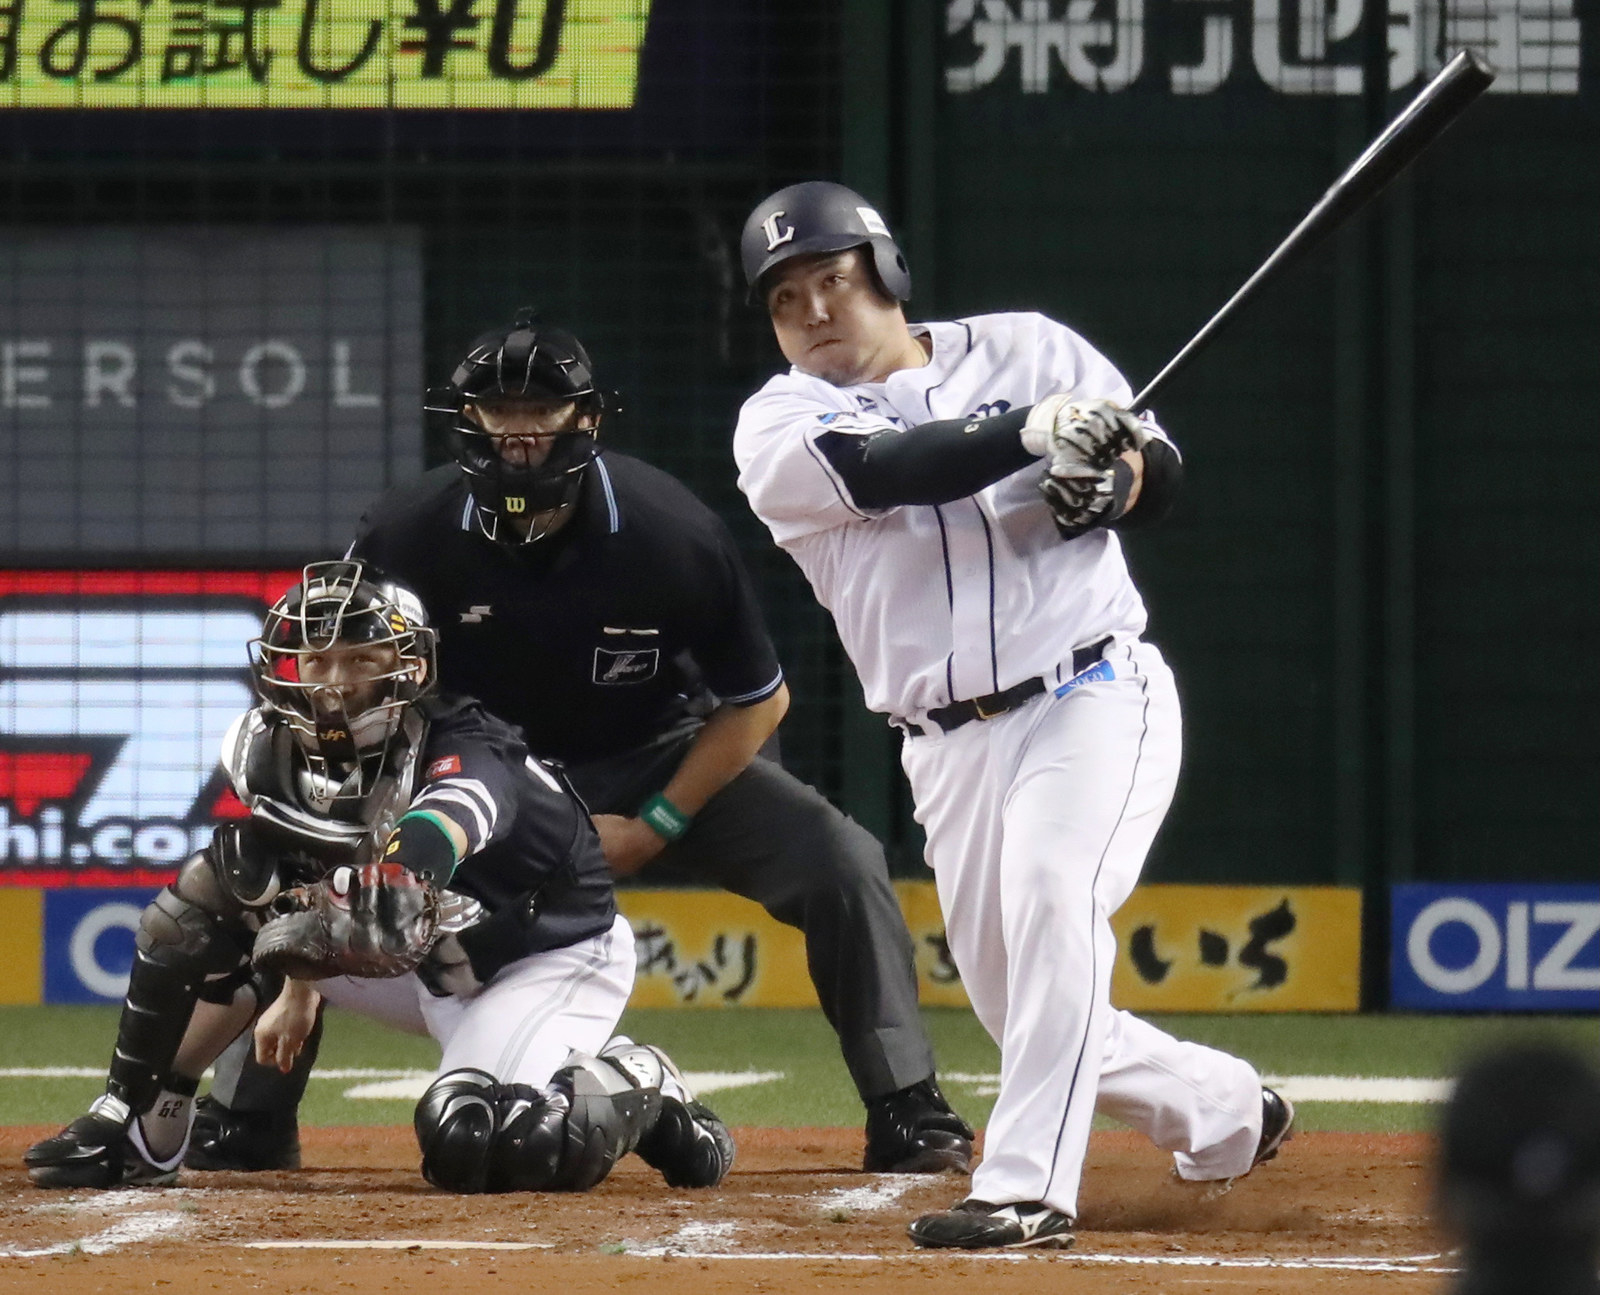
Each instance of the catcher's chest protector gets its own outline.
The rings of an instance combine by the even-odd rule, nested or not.
[[[427,721],[413,709],[405,716],[403,741],[393,744],[391,755],[370,792],[359,799],[337,798],[341,788],[308,769],[288,728],[253,709],[236,722],[225,740],[223,764],[234,790],[251,814],[254,825],[270,839],[285,861],[283,880],[316,879],[339,865],[357,866],[376,860],[381,846],[412,799],[419,756],[427,731]]]

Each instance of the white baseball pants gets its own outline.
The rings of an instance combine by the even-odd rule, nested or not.
[[[442,1046],[439,1074],[468,1067],[485,1071],[503,1083],[521,1083],[542,1089],[574,1051],[597,1055],[611,1037],[633,987],[635,972],[634,940],[628,921],[619,914],[610,931],[563,948],[533,954],[507,967],[478,994],[469,1000],[434,997],[413,974],[392,979],[332,978],[315,986],[330,1004],[374,1018],[401,1030],[433,1036]]]
[[[970,1195],[988,1202],[1040,1201],[1073,1217],[1094,1109],[1129,1124],[1174,1156],[1180,1177],[1199,1180],[1232,1177],[1249,1169],[1261,1131],[1261,1084],[1250,1064],[1219,1051],[1178,1040],[1110,1005],[1109,990],[1116,949],[1110,918],[1131,893],[1175,789],[1181,754],[1181,719],[1173,675],[1154,645],[1119,640],[1103,654],[1116,677],[1045,697],[993,720],[971,722],[951,733],[906,739],[902,754],[936,879],[950,950],[979,1020],[1001,1048],[1000,1090]]]

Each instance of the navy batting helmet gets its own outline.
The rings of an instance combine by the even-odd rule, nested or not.
[[[898,302],[911,296],[911,281],[904,256],[878,212],[863,196],[842,185],[824,181],[810,181],[783,188],[759,204],[748,218],[741,239],[742,262],[752,304],[761,301],[763,277],[792,257],[841,251],[860,246],[871,248],[873,269],[883,289]]]

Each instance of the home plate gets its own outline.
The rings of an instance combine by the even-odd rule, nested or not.
[[[414,1071],[400,1078],[356,1085],[343,1093],[346,1098],[359,1099],[415,1100],[421,1098],[435,1076],[433,1072]],[[684,1079],[692,1090],[699,1095],[768,1083],[783,1079],[786,1072],[742,1071],[737,1072],[715,1071],[692,1071],[684,1073]]]

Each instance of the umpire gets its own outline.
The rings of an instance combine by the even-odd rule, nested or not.
[[[352,552],[417,590],[438,633],[442,687],[479,698],[487,709],[524,730],[531,751],[565,763],[569,778],[590,808],[613,874],[626,877],[658,864],[754,900],[805,937],[809,974],[867,1110],[865,1170],[903,1172],[967,1171],[973,1131],[950,1109],[936,1085],[931,1047],[919,1019],[911,942],[876,838],[760,751],[788,709],[788,691],[742,560],[721,521],[676,479],[636,459],[600,448],[596,439],[605,405],[585,349],[574,336],[523,314],[510,327],[480,336],[447,385],[429,392],[428,412],[448,417],[454,463],[379,498],[364,518]],[[246,1071],[235,1084],[220,1083],[197,1121],[193,1167],[274,1168],[293,1158],[293,1107],[305,1079],[285,1092],[269,1071]]]

